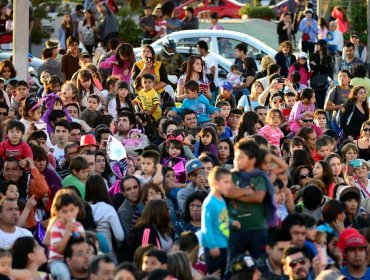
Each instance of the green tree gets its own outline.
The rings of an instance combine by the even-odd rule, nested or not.
[[[143,36],[143,32],[142,31],[133,17],[135,16],[135,12],[128,6],[124,6],[119,12],[117,16],[118,21],[119,25],[119,38],[123,39],[126,42],[130,43],[133,47],[137,47],[141,45],[141,40]]]

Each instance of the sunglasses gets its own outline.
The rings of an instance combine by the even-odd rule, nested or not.
[[[289,263],[289,266],[294,269],[298,264],[302,265],[302,266],[306,264],[307,261],[306,258],[303,257],[298,259],[292,261],[292,262]]]
[[[369,132],[370,130],[370,128],[364,128],[363,131],[365,132]]]
[[[307,173],[309,174],[301,174],[299,175],[299,179],[305,179],[311,177],[311,173]]]
[[[8,116],[8,112],[0,112],[0,115],[4,116]]]
[[[305,123],[310,123],[308,122],[312,123],[315,121],[312,119],[301,119],[301,121]]]
[[[281,99],[277,99],[279,100],[275,100],[274,99],[273,104],[278,104],[279,102],[279,104],[283,102],[283,100]]]
[[[360,38],[359,37],[355,35],[350,37],[352,37],[352,38],[356,39]]]

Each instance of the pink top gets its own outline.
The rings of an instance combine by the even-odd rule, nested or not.
[[[297,102],[296,102],[293,107],[290,114],[289,121],[298,121],[304,117],[304,113],[307,111],[314,113],[315,109],[315,104],[304,105],[302,101],[301,100]]]
[[[304,85],[308,86],[308,81],[311,76],[311,73],[306,70],[304,66],[299,66],[299,72],[301,76],[301,78],[300,83]],[[290,65],[288,76],[290,78],[293,72],[297,71],[295,66],[293,64],[291,67]]]
[[[133,65],[127,61],[124,61],[124,64],[122,68],[115,64],[113,63],[116,62],[116,55],[112,55],[106,60],[100,63],[99,67],[103,69],[108,69],[112,68],[112,76],[115,77],[119,78],[121,80],[125,81],[129,84],[130,84],[131,76],[132,76],[131,71]]]
[[[274,128],[268,125],[263,126],[258,132],[258,134],[267,139],[267,140],[269,144],[274,145],[278,147],[280,146],[280,141],[284,136],[283,132],[279,129],[281,128]]]

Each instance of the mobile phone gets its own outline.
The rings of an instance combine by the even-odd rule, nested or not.
[[[283,78],[279,78],[277,79],[278,83],[285,83],[285,80]]]
[[[347,173],[349,176],[353,176],[354,172],[354,167],[352,165],[348,165],[347,169]]]
[[[148,62],[152,62],[152,57],[147,57],[146,60]]]
[[[362,166],[362,160],[360,159],[353,159],[355,160],[351,160],[349,163],[349,165],[353,167],[354,168],[358,168]]]

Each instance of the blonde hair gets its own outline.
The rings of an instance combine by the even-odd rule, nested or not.
[[[270,55],[266,55],[262,57],[261,62],[261,70],[263,71],[267,71],[268,66],[271,64],[276,64],[276,60],[271,56]]]

